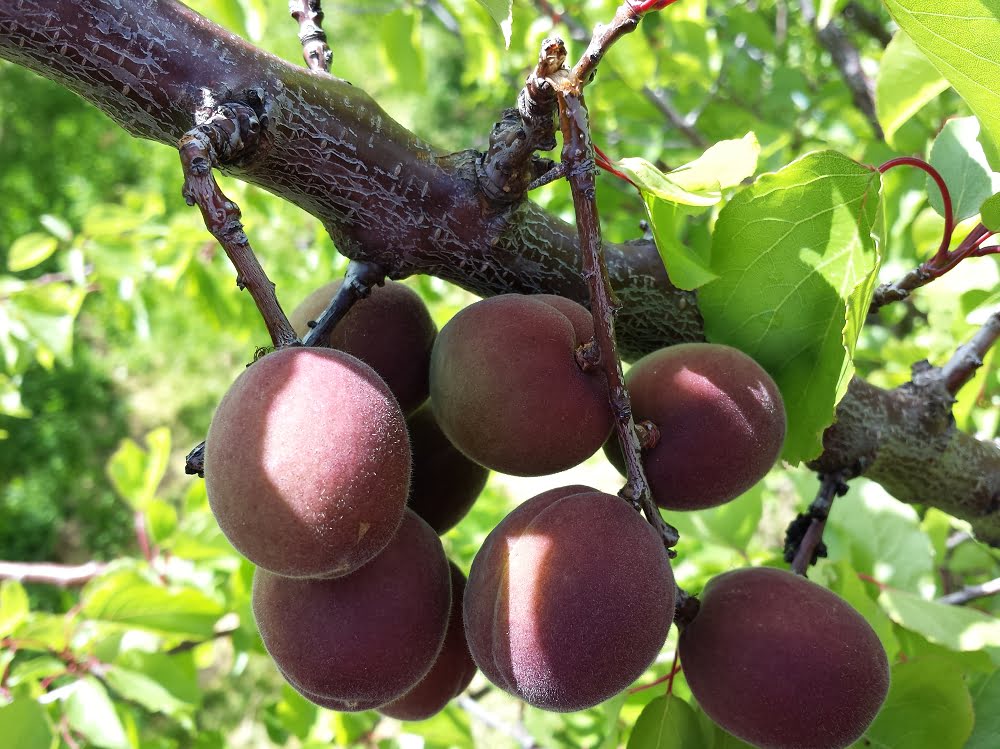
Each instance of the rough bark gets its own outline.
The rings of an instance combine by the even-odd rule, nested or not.
[[[367,94],[343,80],[297,67],[259,50],[172,0],[8,0],[0,4],[0,56],[55,80],[84,97],[134,135],[172,145],[218,102],[246,102],[264,116],[265,139],[257,151],[226,167],[227,172],[289,200],[319,218],[345,256],[382,265],[393,278],[419,273],[436,275],[482,295],[510,292],[549,292],[587,301],[575,231],[528,201],[488,201],[478,184],[479,153],[442,154],[394,122]],[[1000,448],[957,431],[944,404],[916,386],[887,392],[856,379],[837,411],[837,423],[826,433],[824,453],[813,466],[828,472],[856,465],[904,502],[933,505],[972,522],[979,538],[1000,546]],[[611,281],[624,306],[617,323],[622,354],[630,359],[660,346],[704,337],[695,294],[673,288],[650,241],[606,246]]]

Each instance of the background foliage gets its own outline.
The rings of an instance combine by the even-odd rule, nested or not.
[[[204,437],[216,400],[266,337],[248,295],[236,293],[232,269],[180,194],[180,170],[175,150],[131,139],[104,116],[58,86],[0,62],[0,463],[0,559],[111,562],[107,570],[78,591],[5,582],[0,587],[0,737],[20,749],[72,746],[101,748],[395,746],[679,747],[705,749],[741,746],[706,720],[679,676],[668,696],[663,685],[624,695],[583,713],[556,716],[523,706],[476,679],[471,690],[488,720],[455,704],[418,725],[318,710],[286,687],[265,656],[248,610],[251,569],[223,539],[208,511],[202,482],[182,476],[183,454]],[[879,118],[889,142],[879,142],[795,3],[682,0],[616,46],[587,95],[597,142],[612,158],[641,157],[665,170],[690,161],[712,142],[755,133],[762,148],[758,172],[775,171],[813,150],[833,150],[868,165],[905,153],[926,156],[947,174],[967,220],[1000,185],[973,113],[995,129],[997,100],[964,102],[919,49],[927,29],[896,35],[887,47],[849,22],[843,24],[877,82]],[[955,518],[899,504],[876,485],[859,479],[837,504],[826,535],[831,554],[811,575],[859,608],[879,634],[894,666],[891,697],[861,746],[988,749],[1000,735],[1000,606],[995,598],[958,608],[933,601],[942,593],[1000,576],[999,554],[971,540]],[[397,119],[444,150],[483,148],[497,114],[512,103],[553,21],[528,0],[514,2],[509,51],[490,13],[473,0],[328,2],[326,21],[337,74],[366,89]],[[1000,301],[1000,265],[994,257],[967,262],[905,303],[888,307],[861,330],[853,365],[876,385],[900,385],[918,359],[941,364]],[[675,571],[683,588],[697,592],[712,574],[747,564],[779,564],[783,527],[816,493],[816,480],[807,471],[784,467],[739,500],[721,508],[671,517],[683,535]],[[315,221],[297,209],[240,182],[222,186],[237,203],[287,310],[346,265]],[[897,278],[934,252],[943,224],[923,174],[896,170],[884,176],[883,279]],[[196,0],[193,8],[273,53],[298,62],[301,51],[283,4],[252,0]],[[466,571],[483,538],[512,505],[566,478],[517,480],[495,475],[471,515],[443,539],[449,554]],[[1000,382],[995,351],[955,404],[959,426],[985,440],[1000,435]],[[606,237],[618,241],[636,236],[643,204],[631,186],[605,176],[599,193]],[[720,213],[714,209],[676,220],[674,237],[718,264],[725,259],[710,253]],[[440,326],[471,297],[434,278],[411,278]],[[610,17],[616,2],[566,2],[570,18],[585,30]],[[571,478],[613,492],[620,480],[599,456]],[[534,199],[566,218],[573,210],[564,183],[539,190]],[[827,18],[857,5],[896,28],[879,3],[819,2]],[[674,658],[675,632],[643,683],[667,674]],[[666,122],[664,100],[693,127],[687,135]]]

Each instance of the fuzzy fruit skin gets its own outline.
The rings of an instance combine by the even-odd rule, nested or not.
[[[241,373],[219,404],[206,437],[205,472],[209,503],[222,530],[237,550],[255,564],[277,574],[293,577],[334,576],[348,574],[370,560],[387,545],[401,522],[410,480],[411,460],[404,416],[387,386],[371,368],[348,354],[330,349],[292,347],[266,355]]]
[[[624,500],[581,485],[551,490],[526,501],[507,516],[487,538],[471,567],[464,608],[466,634],[473,659],[489,681],[540,709],[563,712],[586,709],[626,689],[648,667],[662,647],[673,619],[676,589],[667,554],[655,531]]]
[[[408,506],[431,525],[440,536],[459,523],[472,507],[488,480],[489,470],[467,457],[450,442],[437,423],[429,404],[425,404],[407,419],[413,459],[413,469]]]
[[[370,709],[399,698],[426,676],[442,649],[451,607],[451,575],[440,539],[428,525],[409,510],[398,532],[383,552],[359,570],[347,576],[327,579],[294,579],[274,575],[258,568],[254,575],[252,604],[254,617],[266,649],[288,682],[308,698],[331,709],[348,710]]]
[[[547,475],[573,467],[595,453],[610,433],[613,425],[605,380],[599,372],[584,373],[577,364],[575,353],[588,312],[578,305],[580,314],[567,315],[560,307],[575,304],[567,300],[556,302],[523,295],[509,294],[482,300],[460,311],[439,333],[431,357],[431,402],[442,431],[464,454],[482,465],[507,474],[525,476]]]
[[[713,577],[702,593],[699,612],[683,630],[679,640],[680,658],[688,684],[705,713],[728,732],[761,749],[843,749],[858,740],[873,721],[888,692],[890,673],[885,651],[868,622],[840,597],[811,581],[784,570],[769,568],[744,568]]]
[[[466,578],[452,562],[450,566],[452,590],[452,606],[448,624],[448,629],[442,649],[430,671],[420,682],[400,698],[378,708],[383,715],[401,720],[416,721],[428,719],[442,710],[452,700],[468,687],[477,670],[469,652],[462,617]]]
[[[782,397],[773,379],[752,358],[737,349],[719,344],[687,343],[660,349],[635,362],[626,377],[635,420],[651,420],[660,430],[660,441],[652,448],[643,451],[643,462],[653,497],[660,507],[673,510],[695,510],[720,505],[737,497],[762,479],[778,459],[785,438],[786,418]],[[625,473],[617,441],[609,440],[605,447],[606,454],[619,471]]]
[[[357,301],[329,335],[324,345],[349,353],[368,364],[384,379],[399,402],[404,414],[411,414],[427,399],[429,391],[429,366],[431,349],[438,331],[423,301],[417,293],[404,284],[386,280],[385,286],[373,288],[368,297]],[[309,331],[308,323],[321,315],[343,282],[337,280],[314,291],[289,316],[290,323],[301,338]]]

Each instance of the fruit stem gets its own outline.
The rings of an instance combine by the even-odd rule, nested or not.
[[[322,314],[314,322],[310,322],[310,330],[302,340],[303,346],[313,346],[322,345],[334,328],[346,315],[358,300],[368,297],[373,287],[384,285],[386,272],[377,264],[370,262],[351,260],[346,271],[344,280]]]
[[[613,43],[636,28],[641,17],[629,1],[625,0],[617,10],[611,25],[598,25],[584,55],[571,71],[563,62],[559,68],[550,70],[547,81],[556,94],[563,141],[562,160],[572,193],[583,264],[583,275],[589,289],[596,341],[600,352],[599,360],[607,382],[616,431],[627,469],[627,482],[619,494],[641,512],[658,533],[671,557],[679,538],[678,531],[664,521],[652,496],[641,461],[641,449],[615,339],[614,318],[620,304],[611,287],[606,265],[599,214],[596,201],[596,174],[595,151],[590,133],[588,112],[582,96],[583,87],[594,77],[597,65]],[[559,38],[551,38],[544,41],[543,52],[557,50],[561,54],[549,58],[565,60],[564,43]]]

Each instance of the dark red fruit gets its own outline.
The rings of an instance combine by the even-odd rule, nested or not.
[[[663,645],[673,618],[676,588],[666,551],[653,528],[623,500],[580,485],[542,493],[513,510],[490,534],[473,562],[465,599],[466,632],[473,659],[490,681],[538,708],[556,711],[572,711],[590,707],[624,690],[650,665]]]
[[[688,684],[704,711],[726,731],[762,749],[843,749],[859,739],[874,719],[888,692],[889,668],[884,648],[866,620],[842,599],[830,591],[788,571],[770,568],[746,568],[725,573],[710,580],[702,594],[699,612],[683,630],[679,640],[679,655]]]
[[[401,720],[412,721],[424,720],[436,714],[467,687],[476,673],[476,667],[470,655],[466,639],[462,615],[466,578],[452,562],[451,566],[452,606],[447,632],[442,650],[430,671],[418,684],[400,698],[379,708],[379,712],[387,716]]]
[[[348,574],[367,562],[385,547],[401,522],[410,481],[411,459],[404,417],[387,386],[369,366],[341,351],[295,347],[272,352],[249,367],[237,378],[217,408],[206,438],[205,467],[207,497],[220,527],[237,550],[261,568],[290,577],[330,576]]]
[[[716,344],[692,343],[672,346],[651,353],[634,364],[626,377],[635,421],[650,420],[657,426],[660,436],[656,446],[643,451],[643,463],[654,499],[660,507],[676,510],[695,510],[719,505],[739,496],[760,480],[776,462],[782,448],[786,427],[785,412],[781,395],[772,378],[753,359],[735,348]],[[624,474],[624,466],[617,440],[609,440],[604,449],[612,463]]]
[[[430,524],[440,536],[453,527],[468,513],[487,482],[489,470],[468,458],[451,443],[441,430],[429,405],[425,405],[408,418],[407,423],[412,448],[413,470],[408,506]]]
[[[370,709],[401,697],[427,675],[444,642],[451,603],[450,569],[439,538],[429,526],[409,510],[398,532],[382,553],[351,575],[329,579],[289,579],[257,569],[253,586],[253,613],[265,647],[290,684],[316,703],[342,710]]]
[[[463,453],[484,466],[512,475],[542,475],[569,469],[594,453],[609,435],[613,424],[604,379],[598,372],[584,373],[577,364],[575,350],[582,341],[579,332],[588,313],[582,308],[570,318],[560,307],[574,303],[512,294],[485,299],[462,310],[440,331],[431,358],[431,398],[436,417],[444,433]]]
[[[357,301],[328,337],[324,345],[347,352],[368,364],[386,381],[405,414],[411,413],[426,400],[429,390],[428,378],[430,354],[437,330],[424,303],[417,293],[404,284],[387,281],[383,287],[374,287],[367,298]],[[338,280],[320,288],[304,300],[288,317],[298,335],[305,336],[309,323],[320,316],[343,282]]]

